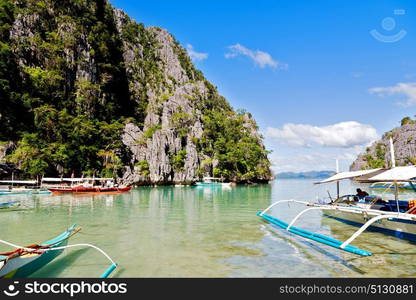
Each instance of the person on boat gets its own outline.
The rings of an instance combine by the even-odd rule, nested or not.
[[[109,180],[108,179],[105,186],[109,188],[113,188],[114,186],[114,185],[113,181]]]
[[[361,200],[370,195],[367,192],[363,191],[359,188],[358,187],[356,191],[357,191],[356,197],[357,196],[359,200]]]

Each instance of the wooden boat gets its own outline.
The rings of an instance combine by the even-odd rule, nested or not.
[[[202,182],[195,182],[196,186],[203,187],[229,187],[231,186],[231,182],[224,183],[222,179],[221,178],[209,177],[204,177]]]
[[[12,189],[9,191],[0,191],[0,196],[20,195],[46,195],[51,194],[51,192],[47,190],[31,189]]]
[[[46,188],[49,191],[55,193],[118,193],[130,191],[131,187],[118,186],[114,184],[114,178],[42,178],[42,187]],[[100,183],[97,185],[96,183]],[[52,185],[49,183],[53,183]]]
[[[1,180],[0,183],[1,184],[0,189],[0,196],[9,195],[17,195],[38,194],[50,194],[51,192],[46,189],[43,189],[38,186],[38,181],[32,180],[14,180],[13,178],[10,180]]]
[[[416,166],[399,167],[395,167],[394,150],[392,142],[390,140],[392,168],[388,169],[378,169],[339,173],[315,184],[321,184],[333,182],[337,182],[337,198],[328,203],[299,201],[294,199],[276,201],[263,211],[256,214],[270,223],[299,236],[345,251],[363,256],[369,256],[373,254],[369,251],[361,249],[350,244],[367,229],[394,236],[401,239],[416,241],[416,200],[399,201],[397,182],[410,182],[415,180],[416,176]],[[346,224],[360,227],[353,235],[344,242],[325,236],[295,227],[294,225],[299,218],[306,213],[313,210],[321,210],[325,216]],[[383,201],[380,197],[366,197],[360,198],[355,195],[339,196],[339,181],[347,179],[368,182],[391,182],[395,187],[395,200]],[[289,202],[296,203],[307,206],[306,208],[296,215],[291,221],[287,223],[272,216],[265,213],[280,204]]]
[[[16,208],[16,207],[20,206],[20,201],[16,200],[12,200],[14,201],[9,201],[0,203],[0,211]]]
[[[51,249],[67,245],[69,238],[74,234],[80,230],[76,228],[76,225],[72,225],[62,234],[54,238],[39,245],[37,244],[32,245],[9,252],[4,253],[0,253],[0,278],[10,278],[14,277],[21,278],[29,276],[50,262],[62,253],[64,249],[58,250],[49,250]]]
[[[113,193],[126,192],[131,190],[131,187],[102,187],[98,186],[90,187],[85,187],[81,185],[82,186],[64,187],[66,186],[60,187],[51,188],[47,189],[51,192],[56,193]]]
[[[14,247],[16,250],[10,252],[0,253],[0,278],[23,278],[29,276],[43,267],[60,255],[66,248],[79,247],[90,247],[95,249],[102,253],[105,257],[111,261],[111,265],[101,274],[100,278],[106,278],[116,269],[117,265],[104,251],[97,247],[89,244],[77,244],[67,245],[70,237],[81,230],[75,224],[71,226],[64,232],[55,238],[41,244],[35,244],[24,247],[18,246],[2,240],[0,240],[1,243]]]

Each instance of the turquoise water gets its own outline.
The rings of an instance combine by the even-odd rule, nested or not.
[[[360,257],[303,239],[271,226],[255,214],[277,200],[294,198],[309,201],[328,197],[327,190],[335,197],[335,185],[313,185],[311,180],[280,180],[267,185],[241,186],[225,188],[177,187],[141,187],[126,193],[113,195],[46,195],[1,197],[0,201],[20,199],[23,206],[17,211],[0,212],[0,239],[23,245],[45,241],[57,235],[74,222],[82,226],[82,231],[71,238],[70,243],[91,243],[105,250],[120,266],[111,276],[116,277],[364,277],[414,277],[416,273],[416,252],[414,244],[377,233],[366,232],[352,244],[375,253],[372,257]],[[108,265],[106,258],[93,249],[68,249],[54,261],[33,275],[35,277],[98,277]],[[320,211],[312,211],[300,220],[297,226],[345,240],[357,229],[323,217]],[[284,204],[272,210],[274,216],[288,220],[301,210],[301,206]],[[341,187],[343,192],[353,192],[356,187],[345,182]],[[5,251],[10,249],[0,244],[0,249]]]

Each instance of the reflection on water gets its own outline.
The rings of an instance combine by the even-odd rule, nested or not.
[[[18,210],[0,213],[0,238],[19,244],[27,244],[44,241],[58,234],[73,223],[79,224],[84,230],[70,239],[70,243],[92,243],[104,249],[120,266],[114,274],[115,277],[304,277],[415,276],[415,267],[412,262],[416,252],[413,244],[375,233],[365,233],[353,243],[373,252],[375,256],[363,258],[300,238],[264,222],[256,216],[256,212],[263,209],[274,201],[293,198],[310,201],[327,197],[328,192],[335,197],[335,186],[314,185],[308,180],[280,180],[270,185],[240,186],[231,188],[163,187],[143,187],[124,194],[86,195],[46,195],[18,196],[22,204]],[[57,259],[34,275],[41,277],[96,277],[108,266],[106,259],[93,249],[83,250],[67,250]],[[323,217],[320,211],[311,211],[300,220],[297,226],[345,240],[357,229]],[[284,204],[273,209],[271,214],[288,221],[301,210],[301,206]],[[353,193],[356,187],[348,183],[342,185],[342,191]]]

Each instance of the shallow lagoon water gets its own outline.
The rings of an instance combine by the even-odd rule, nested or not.
[[[378,233],[365,232],[353,244],[374,253],[372,257],[361,257],[306,240],[272,226],[256,216],[256,212],[281,199],[295,199],[311,201],[328,197],[327,190],[335,197],[335,185],[313,185],[312,180],[279,180],[267,185],[241,186],[228,188],[172,187],[140,187],[127,193],[110,195],[44,195],[1,197],[0,201],[20,199],[23,206],[18,210],[0,213],[0,238],[21,245],[44,241],[60,233],[71,224],[76,223],[82,227],[82,231],[71,238],[70,243],[91,243],[105,250],[120,266],[111,276],[116,277],[416,277],[416,244]],[[34,274],[33,277],[98,277],[108,265],[108,261],[93,249],[68,249],[54,261]],[[298,221],[297,226],[342,240],[346,239],[358,229],[324,217],[321,212],[311,211]],[[271,210],[273,215],[287,221],[303,208],[296,204],[284,204]],[[341,184],[341,191],[353,193],[356,187],[348,182]],[[407,198],[416,197],[416,193],[400,194]],[[1,250],[11,249],[0,245]]]

